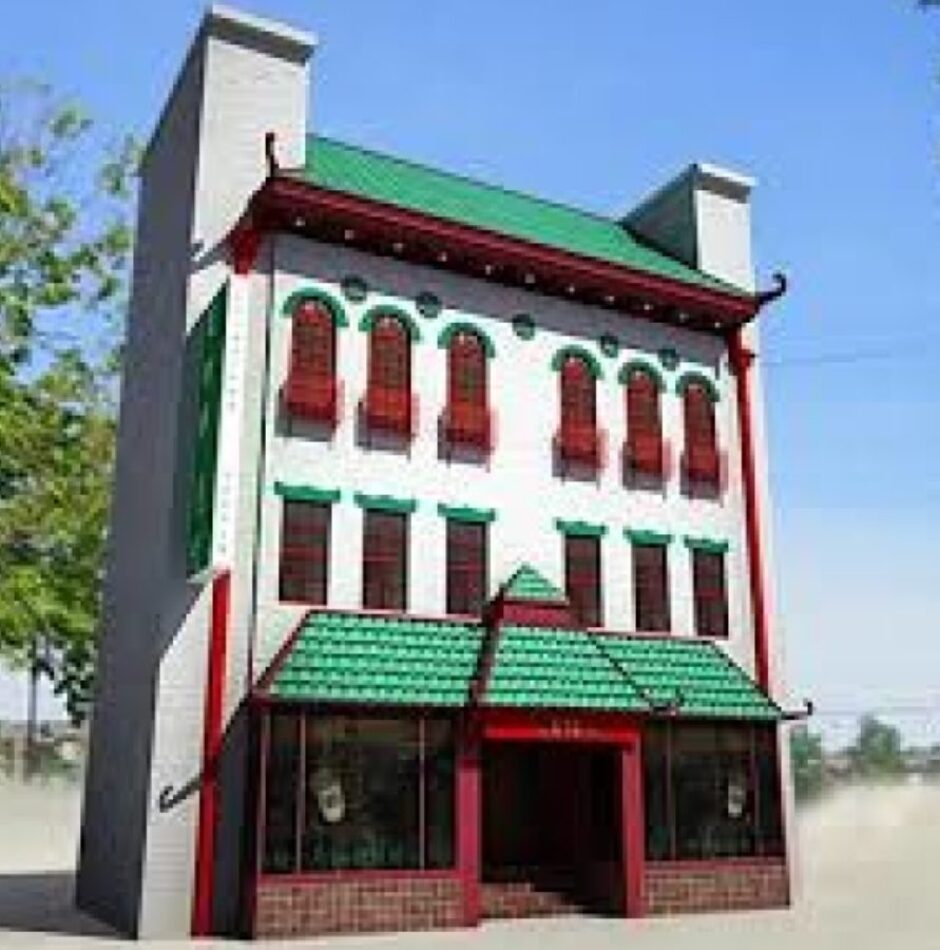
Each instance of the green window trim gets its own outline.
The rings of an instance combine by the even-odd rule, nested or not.
[[[606,525],[596,524],[586,522],[578,520],[572,521],[556,518],[554,523],[557,530],[567,536],[603,538],[607,533],[608,529]]]
[[[420,342],[421,338],[420,330],[414,318],[403,309],[395,305],[383,304],[370,308],[363,316],[359,324],[359,330],[367,332],[371,332],[375,322],[380,316],[390,316],[398,320],[405,328],[412,342]]]
[[[726,541],[721,541],[700,537],[685,535],[684,540],[685,545],[689,550],[700,551],[716,554],[726,554],[729,548],[729,543]]]
[[[332,317],[335,326],[339,328],[348,327],[348,320],[343,306],[333,295],[318,288],[300,288],[289,295],[282,305],[281,312],[284,317],[292,318],[296,309],[301,303],[309,300],[321,303],[325,306]]]
[[[356,492],[354,496],[355,503],[360,507],[369,510],[406,514],[412,514],[417,508],[418,504],[415,499],[403,499],[385,495],[371,495],[360,492]]]
[[[295,485],[276,481],[274,485],[274,490],[277,495],[288,500],[317,502],[323,504],[332,504],[338,502],[341,497],[341,491],[337,489],[329,489],[307,485]]]
[[[696,371],[692,371],[682,374],[676,382],[676,394],[683,395],[687,387],[691,384],[699,384],[705,389],[709,397],[713,403],[717,403],[720,398],[720,394],[716,385],[710,378],[703,373]]]
[[[600,380],[604,379],[602,368],[596,356],[584,347],[576,345],[569,345],[563,347],[556,352],[551,361],[551,368],[556,371],[560,371],[567,357],[575,357],[584,361],[589,368],[595,380]]]
[[[628,384],[633,376],[638,373],[643,373],[649,376],[655,383],[659,392],[664,392],[665,388],[665,381],[660,371],[650,362],[644,359],[636,358],[628,361],[621,368],[618,374],[618,382],[625,385]]]
[[[624,537],[633,544],[639,545],[656,546],[664,546],[669,545],[673,539],[673,534],[644,529],[634,529],[628,528],[624,530]]]
[[[459,321],[450,324],[442,331],[438,339],[438,345],[442,348],[449,348],[453,338],[457,333],[464,332],[472,334],[480,340],[486,356],[491,358],[495,356],[495,347],[490,336],[485,331],[466,321]]]
[[[497,513],[491,508],[477,508],[469,506],[452,506],[441,503],[438,506],[438,513],[446,519],[466,523],[490,523],[494,521]]]

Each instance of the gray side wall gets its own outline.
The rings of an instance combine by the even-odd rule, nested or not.
[[[171,564],[171,511],[179,502],[174,496],[178,458],[176,442],[189,258],[195,166],[181,160],[181,153],[194,153],[199,134],[201,58],[191,56],[179,79],[175,95],[146,154],[141,179],[132,291],[123,379],[97,679],[84,804],[77,887],[78,904],[123,931],[136,933],[139,909],[152,743],[156,668],[160,647],[161,616],[166,612],[173,576],[180,568]],[[186,591],[178,591],[170,600],[186,600]]]

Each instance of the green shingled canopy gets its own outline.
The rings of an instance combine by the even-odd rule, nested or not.
[[[643,714],[657,712],[672,704],[678,717],[771,720],[779,718],[782,711],[712,642],[703,640],[596,634],[581,630],[508,626],[501,628],[481,703],[484,707],[619,712]],[[322,612],[310,614],[288,649],[266,678],[262,689],[275,699],[380,706],[427,706],[458,709],[468,705],[471,683],[484,645],[485,631],[481,626],[454,622]]]
[[[639,241],[616,219],[556,203],[325,138],[311,135],[307,140],[303,178],[313,185],[379,202],[605,262],[620,265],[687,284],[744,296],[743,292]]]
[[[482,628],[459,623],[426,621],[405,617],[382,617],[326,612],[311,613],[298,633],[282,664],[275,671],[267,691],[276,698],[308,701],[381,705],[407,705],[461,707],[467,702],[471,677],[475,670],[483,638]]]
[[[506,584],[504,590],[505,595],[510,599],[540,602],[567,603],[567,598],[563,593],[534,568],[527,564],[520,567],[510,578]]]

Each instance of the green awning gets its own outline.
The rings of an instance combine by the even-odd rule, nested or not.
[[[774,720],[783,713],[714,642],[687,638],[666,638],[589,633],[584,630],[505,626],[498,633],[485,689],[479,701],[483,708],[593,711],[653,714],[666,712],[679,717]],[[428,706],[457,709],[470,703],[471,683],[491,633],[474,624],[322,611],[311,613],[274,667],[262,679],[260,692],[276,699],[310,702],[380,706]]]

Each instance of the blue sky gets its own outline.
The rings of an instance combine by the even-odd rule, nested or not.
[[[792,277],[792,292],[765,316],[768,387],[781,613],[793,686],[831,710],[935,701],[934,732],[940,732],[940,560],[935,549],[940,518],[940,259],[940,17],[918,13],[912,3],[792,1],[787,3],[585,0],[577,4],[452,0],[446,4],[400,0],[245,0],[245,8],[315,30],[322,41],[314,62],[313,123],[318,131],[605,212],[620,212],[691,159],[712,160],[756,175],[755,238],[761,275],[783,267]],[[132,5],[123,0],[34,0],[8,5],[0,38],[0,76],[38,76],[82,101],[115,136],[128,129],[147,137],[203,7],[187,0]],[[14,714],[21,698],[9,684],[0,686],[0,716]]]

